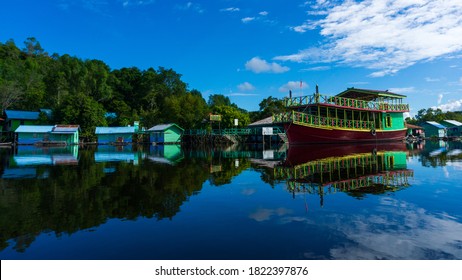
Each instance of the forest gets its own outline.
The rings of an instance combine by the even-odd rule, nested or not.
[[[135,121],[140,121],[141,126],[147,128],[160,123],[176,123],[185,129],[210,128],[209,114],[222,114],[221,128],[225,128],[234,126],[234,119],[239,119],[239,126],[243,127],[260,118],[269,116],[276,111],[282,108],[282,102],[270,96],[262,101],[258,112],[248,112],[230,101],[229,97],[221,94],[210,95],[207,102],[199,90],[189,89],[188,84],[181,80],[181,75],[173,70],[161,67],[142,70],[136,67],[112,69],[104,62],[96,59],[82,59],[69,55],[50,54],[45,51],[38,40],[32,37],[26,40],[21,50],[12,39],[0,44],[0,103],[2,112],[6,109],[38,111],[43,108],[52,109],[52,119],[41,118],[43,123],[56,124],[79,124],[81,128],[81,137],[92,138],[96,126],[129,126]]]

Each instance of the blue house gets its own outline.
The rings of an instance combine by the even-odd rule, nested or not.
[[[16,140],[17,144],[22,145],[43,144],[55,142],[59,142],[63,144],[70,145],[79,143],[79,125],[57,125],[53,126],[47,125],[21,125],[15,130],[16,136]]]
[[[95,133],[98,139],[98,144],[124,143],[128,143],[127,142],[131,143],[133,140],[133,135],[135,132],[135,127],[96,127]]]
[[[16,136],[17,134],[16,141],[19,145],[30,145],[49,140],[51,131],[53,130],[54,126],[50,126],[28,125],[21,125],[15,130]]]

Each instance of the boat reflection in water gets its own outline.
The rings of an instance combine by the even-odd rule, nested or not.
[[[407,169],[407,150],[404,143],[388,143],[381,145],[372,144],[354,145],[323,145],[293,146],[289,147],[286,160],[274,170],[276,179],[285,180],[289,191],[294,195],[299,192],[319,195],[321,207],[324,203],[324,195],[340,192],[345,192],[352,196],[360,198],[367,194],[380,194],[397,191],[410,186],[408,178],[413,176],[413,170]]]

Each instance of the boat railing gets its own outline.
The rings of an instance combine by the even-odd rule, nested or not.
[[[351,129],[370,130],[376,127],[374,121],[352,120],[315,115],[292,111],[290,112],[286,112],[274,115],[273,118],[273,122],[279,123],[289,122],[301,125],[321,127]]]
[[[250,135],[261,135],[262,133],[262,128],[225,128],[221,129],[215,129],[211,130],[203,129],[191,129],[185,130],[183,134],[186,135],[241,135],[245,136]],[[273,135],[285,132],[278,127],[271,127],[273,128],[272,133]]]
[[[321,104],[332,105],[341,107],[345,107],[355,109],[367,110],[386,111],[393,111],[402,112],[409,111],[409,105],[407,104],[390,102],[384,101],[370,101],[354,99],[336,96],[330,96],[319,94],[315,94],[311,95],[305,96],[287,98],[284,99],[284,103],[286,107],[291,107],[304,106],[316,104]]]

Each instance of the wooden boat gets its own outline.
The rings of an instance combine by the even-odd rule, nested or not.
[[[409,111],[409,105],[401,102],[406,96],[386,91],[349,88],[345,91],[335,96],[328,96],[320,94],[316,85],[316,93],[310,96],[292,97],[284,99],[287,112],[273,116],[273,123],[283,123],[290,144],[321,143],[340,143],[390,141],[401,140],[405,138],[406,130],[404,119],[404,113]]]

